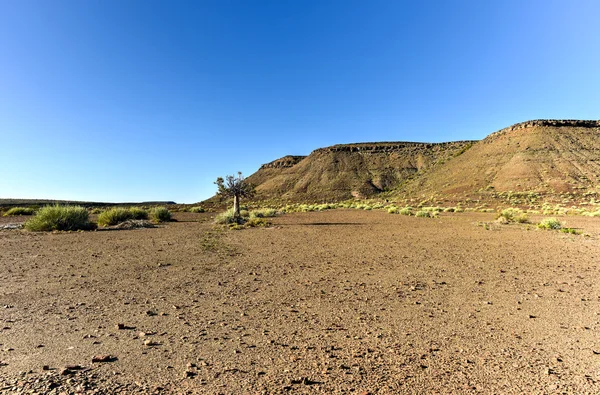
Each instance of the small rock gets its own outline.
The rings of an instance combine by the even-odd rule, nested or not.
[[[160,345],[160,343],[152,341],[153,340],[148,339],[144,341],[144,345],[149,346],[147,347],[156,346]]]
[[[114,356],[106,354],[107,355],[97,355],[93,357],[92,358],[92,363],[98,363],[113,362],[117,360],[118,358]]]
[[[42,368],[43,371],[47,371],[51,369],[50,368],[49,365],[43,365]]]
[[[531,319],[537,318],[537,316],[533,315],[530,314],[529,317]]]

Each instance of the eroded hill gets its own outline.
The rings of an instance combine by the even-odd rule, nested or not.
[[[322,201],[343,200],[355,197],[369,197],[385,191],[391,191],[417,174],[427,172],[462,154],[474,143],[470,141],[460,141],[447,143],[427,143],[393,142],[346,144],[317,149],[306,157],[285,157],[264,165],[247,179],[257,186],[258,198],[263,199],[277,198],[289,201]]]
[[[460,201],[471,199],[484,201],[498,199],[507,194],[528,194],[555,200],[568,196],[580,199],[595,198],[600,184],[600,120],[534,120],[516,124],[496,132],[479,141],[461,141],[442,143],[393,142],[343,144],[317,149],[307,156],[286,156],[264,165],[247,179],[257,186],[257,200],[273,200],[299,202],[339,201],[357,197],[414,198],[433,197],[437,200]]]

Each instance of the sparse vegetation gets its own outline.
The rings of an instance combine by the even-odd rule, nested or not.
[[[249,184],[243,176],[241,172],[238,172],[238,176],[236,177],[229,175],[224,179],[220,176],[215,182],[218,188],[217,195],[224,197],[233,197],[233,215],[235,218],[236,222],[241,222],[240,201],[241,198],[253,198],[255,191],[253,185]]]
[[[415,213],[415,217],[428,218],[433,218],[438,216],[438,212],[436,211],[432,211],[420,210]]]
[[[557,219],[552,217],[553,218],[547,218],[543,219],[540,223],[538,223],[537,227],[541,229],[552,230],[557,230],[562,228],[562,226],[561,222]]]
[[[159,223],[163,222],[167,222],[171,221],[172,217],[171,213],[167,208],[163,207],[156,207],[150,210],[150,217],[152,221]]]
[[[249,214],[249,219],[258,218],[275,217],[277,213],[277,210],[270,208],[265,208],[263,209],[259,209],[250,211]]]
[[[46,206],[39,209],[35,216],[25,223],[25,229],[32,231],[56,231],[54,230],[64,231],[85,230],[91,228],[88,211],[84,207],[76,206],[65,206],[56,205],[52,206]]]
[[[516,222],[519,223],[529,223],[529,219],[527,214],[522,210],[518,208],[508,208],[503,210],[498,214],[497,218],[499,222],[508,223]]]
[[[26,207],[14,207],[9,209],[5,214],[4,212],[4,216],[17,216],[30,215],[34,215],[36,211],[32,208]]]
[[[121,207],[115,207],[101,212],[98,217],[98,224],[102,226],[112,226],[124,222],[128,220],[144,220],[148,219],[148,215],[147,211],[137,207],[132,207],[128,209]]]
[[[205,211],[205,209],[203,207],[199,206],[194,206],[196,207],[191,207],[189,210],[189,212],[194,213],[204,213]]]

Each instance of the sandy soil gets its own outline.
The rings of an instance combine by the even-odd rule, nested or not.
[[[600,393],[600,344],[599,219],[563,217],[570,227],[582,228],[590,237],[538,230],[526,225],[503,225],[487,230],[475,223],[493,220],[493,214],[444,214],[437,219],[407,217],[376,211],[337,210],[317,213],[290,214],[273,219],[274,228],[227,231],[213,227],[208,214],[177,214],[178,221],[156,229],[62,233],[30,233],[23,231],[0,231],[0,393],[205,393],[209,394],[270,393],[341,393],[372,394],[421,393]],[[92,362],[93,357],[106,357],[107,362]]]

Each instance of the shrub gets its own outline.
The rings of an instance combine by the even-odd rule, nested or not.
[[[560,231],[561,232],[565,233],[578,235],[582,234],[582,231],[574,228],[561,228]]]
[[[392,206],[388,207],[388,213],[393,214],[398,214],[399,212],[399,208],[395,206]]]
[[[148,213],[147,211],[137,207],[133,207],[129,209],[129,210],[131,214],[131,219],[138,220],[147,220],[148,218]]]
[[[41,208],[36,215],[25,223],[25,229],[32,231],[50,231],[59,230],[64,231],[90,229],[91,227],[88,211],[83,207],[79,206],[63,206],[56,205],[52,206],[46,206]]]
[[[405,207],[399,210],[399,214],[403,215],[407,215],[408,216],[412,215],[412,208],[410,207]]]
[[[109,226],[116,225],[120,223],[133,218],[132,213],[129,209],[116,207],[104,211],[99,214],[97,221],[99,225],[104,226]]]
[[[554,218],[546,218],[541,221],[537,226],[537,227],[541,229],[552,230],[561,229],[562,225],[558,219]]]
[[[275,217],[277,213],[276,209],[266,208],[265,209],[261,209],[255,210],[249,212],[249,217],[250,219],[254,218],[258,218]]]
[[[189,210],[189,212],[194,213],[204,213],[205,211],[205,209],[203,207],[199,206],[194,206],[196,207],[191,207]]]
[[[445,212],[455,212],[456,209],[453,207],[448,207],[443,210]]]
[[[512,222],[525,223],[529,223],[529,219],[526,213],[524,213],[521,209],[517,208],[508,208],[503,210],[498,214],[497,219],[507,223]]]
[[[245,226],[250,227],[264,227],[272,225],[265,218],[255,217],[251,217],[245,224]]]
[[[163,207],[155,207],[150,211],[150,215],[151,219],[155,222],[166,222],[171,221],[172,217],[170,212],[167,208]]]
[[[97,208],[92,208],[90,211],[91,214],[99,214],[103,211],[102,209],[95,207]]]
[[[35,214],[35,210],[33,208],[23,207],[14,207],[9,209],[5,214],[4,212],[4,216],[14,216],[27,215],[31,215]]]
[[[231,209],[219,214],[215,217],[215,223],[220,224],[231,224],[238,223],[234,217],[234,211],[232,207]],[[242,223],[246,221],[244,218],[248,218],[248,211],[246,210],[241,210],[240,212],[241,218],[237,219]],[[243,215],[246,214],[245,216]]]
[[[417,217],[421,217],[426,218],[432,217],[432,212],[423,210],[418,210],[415,215]]]

